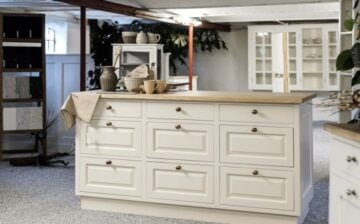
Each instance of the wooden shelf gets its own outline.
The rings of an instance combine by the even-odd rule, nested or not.
[[[19,102],[39,102],[44,100],[41,98],[36,98],[20,99],[21,98],[17,99],[8,99],[4,98],[6,99],[2,99],[3,103]]]
[[[45,70],[41,68],[17,68],[19,69],[15,68],[3,68],[3,72],[42,72]]]

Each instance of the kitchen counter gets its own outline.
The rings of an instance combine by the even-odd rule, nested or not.
[[[335,135],[337,135],[352,141],[360,142],[360,125],[358,124],[334,124],[330,123],[324,125],[324,129],[329,132]]]
[[[183,101],[208,102],[218,102],[241,103],[253,103],[276,104],[300,104],[310,100],[317,96],[313,93],[283,93],[261,92],[244,92],[210,91],[195,91],[175,92],[164,94],[137,94],[122,92],[117,93],[111,92],[101,92],[99,91],[96,93],[101,94],[101,98],[106,99],[112,99],[135,100],[161,100],[166,101],[170,100]]]
[[[73,93],[74,102],[80,106],[77,112],[91,110],[85,101],[100,98],[96,103],[95,108],[88,122],[77,117],[76,124],[76,193],[81,198],[81,208],[88,209],[186,219],[233,224],[244,223],[262,224],[266,223],[297,224],[302,223],[308,211],[310,202],[313,196],[312,171],[312,105],[309,101],[316,96],[311,93],[232,92],[202,91],[191,91],[151,95],[120,92],[106,93],[98,91]]]

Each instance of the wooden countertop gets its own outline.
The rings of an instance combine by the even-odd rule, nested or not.
[[[194,91],[176,92],[172,92],[164,94],[137,94],[121,92],[106,92],[96,91],[97,94],[101,94],[101,98],[106,99],[113,99],[136,100],[157,100],[170,101],[174,100],[179,101],[211,102],[218,102],[241,103],[252,103],[275,104],[300,104],[308,101],[314,98],[317,95],[313,93],[283,93],[261,92],[235,92],[213,91]],[[94,93],[92,90],[90,93]]]
[[[329,123],[324,125],[324,129],[329,132],[335,135],[337,135],[353,141],[360,142],[360,125],[358,124],[333,124]]]

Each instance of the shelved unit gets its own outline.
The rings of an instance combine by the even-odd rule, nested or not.
[[[0,47],[1,51],[0,58],[0,102],[1,106],[0,113],[0,129],[1,139],[6,134],[20,134],[29,133],[35,135],[35,145],[37,144],[40,137],[46,136],[46,84],[45,51],[45,40],[44,36],[45,20],[44,15],[36,14],[0,14]],[[18,150],[5,150],[1,144],[0,154],[0,158],[4,158],[6,154],[23,153],[28,152],[37,153],[37,147],[27,150],[22,149]],[[46,139],[42,139],[42,145],[46,148]]]
[[[116,63],[115,67],[120,67],[117,74],[120,78],[120,76],[125,76],[129,72],[138,66],[144,64],[148,65],[151,70],[153,71],[155,79],[161,79],[165,80],[164,74],[165,74],[164,70],[163,59],[163,45],[159,44],[119,44],[113,43],[113,64],[114,64],[119,54],[119,58]]]
[[[273,57],[277,57],[274,52],[273,34],[286,32],[288,35],[288,42],[287,47],[288,53],[289,85],[291,90],[312,91],[324,91],[337,90],[340,88],[339,79],[339,74],[336,70],[336,57],[339,51],[338,38],[338,28],[336,24],[305,24],[301,25],[280,25],[258,26],[249,26],[248,41],[249,39],[249,88],[255,90],[271,90],[272,88],[274,73]]]

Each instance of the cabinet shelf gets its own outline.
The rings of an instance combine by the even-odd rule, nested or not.
[[[41,132],[44,130],[42,129],[32,129],[28,130],[4,130],[1,132],[8,134],[12,134],[27,133],[32,133]]]
[[[32,69],[28,68],[3,68],[3,72],[21,72],[19,73],[26,72],[43,72],[44,70],[45,69],[39,68],[30,68]]]
[[[303,47],[321,47],[324,45],[322,44],[302,44]]]
[[[26,43],[42,43],[42,39],[32,38],[3,38],[3,43],[10,42]]]
[[[324,59],[320,57],[312,58],[306,57],[302,59],[305,60],[322,60]]]
[[[23,99],[19,98],[13,99],[8,99],[4,98],[6,99],[2,99],[3,103],[19,102],[39,102],[44,100],[41,98],[29,98]]]

